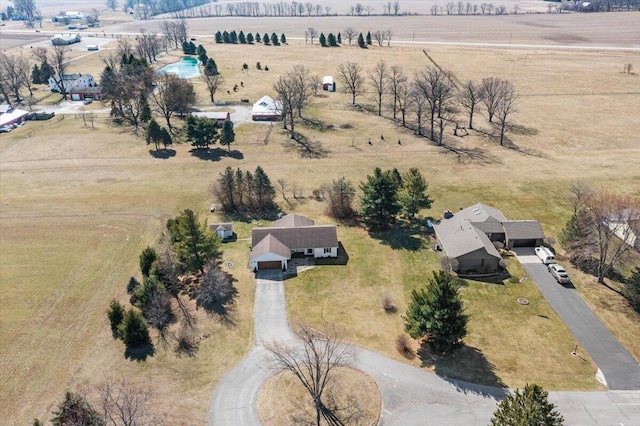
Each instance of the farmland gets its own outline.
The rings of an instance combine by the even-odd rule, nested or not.
[[[429,64],[422,50],[461,81],[493,76],[511,80],[520,95],[512,148],[498,147],[485,116],[478,118],[479,132],[457,139],[448,131],[445,141],[463,155],[438,147],[385,117],[351,109],[348,94],[333,93],[315,97],[306,117],[324,126],[302,125],[298,130],[324,152],[321,158],[304,158],[278,125],[273,127],[268,144],[262,143],[268,124],[240,124],[236,129],[236,158],[219,155],[198,158],[187,144],[174,145],[174,156],[154,158],[141,136],[100,116],[93,131],[71,115],[47,125],[27,138],[30,124],[0,138],[0,273],[0,390],[4,396],[0,416],[14,425],[48,417],[66,389],[91,384],[105,377],[132,377],[151,382],[157,392],[152,405],[170,424],[194,424],[205,418],[210,393],[223,374],[242,358],[252,343],[253,276],[246,271],[248,241],[224,244],[224,261],[238,280],[237,325],[231,328],[199,312],[201,334],[208,334],[195,358],[177,358],[170,350],[161,348],[143,364],[124,359],[122,343],[112,340],[105,312],[112,297],[126,302],[125,285],[130,275],[137,275],[137,256],[145,246],[155,244],[168,217],[190,207],[212,222],[222,218],[208,213],[210,184],[226,166],[253,169],[260,164],[274,181],[284,179],[299,186],[305,197],[283,207],[328,223],[323,204],[307,197],[322,184],[344,175],[357,184],[376,167],[419,168],[428,180],[435,203],[424,215],[438,217],[443,209],[456,209],[481,201],[501,209],[507,217],[539,219],[548,235],[556,238],[569,213],[566,186],[577,179],[640,196],[640,148],[637,143],[640,75],[622,73],[624,63],[640,65],[638,49],[562,49],[562,45],[638,48],[637,14],[500,17],[474,19],[470,17],[401,17],[393,23],[397,39],[447,42],[510,43],[536,45],[503,47],[453,46],[393,42],[391,47],[324,49],[297,39],[309,25],[324,31],[339,31],[346,25],[373,29],[390,25],[381,18],[314,18],[295,20],[243,20],[236,18],[189,20],[190,32],[210,36],[200,40],[215,59],[226,82],[217,100],[255,99],[270,93],[278,75],[301,63],[319,75],[336,75],[337,65],[351,59],[370,69],[379,59],[402,66],[409,76]],[[317,323],[322,316],[343,324],[352,324],[353,342],[397,358],[392,342],[401,330],[400,316],[388,317],[380,311],[380,296],[391,293],[402,313],[410,290],[421,285],[430,270],[439,266],[427,239],[418,250],[400,238],[372,237],[362,229],[341,226],[338,234],[352,258],[347,267],[321,267],[286,282],[291,317]],[[591,361],[567,361],[565,355],[575,347],[570,335],[530,282],[497,286],[473,282],[461,291],[473,317],[467,342],[477,359],[486,359],[504,385],[517,386],[533,379],[550,389],[598,389]],[[595,284],[593,277],[571,270],[581,295],[634,356],[640,359],[639,319],[617,294]],[[286,33],[291,42],[283,47],[214,45],[210,26],[220,29]],[[70,62],[70,71],[100,74],[108,50]],[[507,302],[524,294],[533,302],[532,311],[519,311]],[[209,108],[203,83],[194,78],[200,109]],[[139,21],[112,26],[107,31],[137,33]],[[251,223],[237,223],[238,238],[249,237]],[[432,364],[431,369],[450,374],[457,366]],[[174,52],[160,58],[161,64],[173,62],[183,55]],[[517,356],[543,344],[544,354]],[[498,301],[505,306],[494,316],[485,315]],[[269,71],[255,70],[256,61],[268,65]],[[374,103],[369,95],[358,100],[364,106]],[[472,379],[483,372],[462,369]],[[523,271],[512,264],[512,274],[518,278]],[[362,295],[350,301],[343,294]],[[237,94],[231,87],[244,83]],[[180,394],[179,403],[167,404]],[[518,335],[506,346],[503,340]]]

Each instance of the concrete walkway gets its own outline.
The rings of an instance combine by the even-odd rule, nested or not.
[[[467,425],[471,426],[489,424],[498,399],[506,393],[504,389],[473,384],[444,378],[364,349],[358,349],[355,367],[371,375],[376,381],[381,392],[382,406],[380,425]],[[278,271],[259,274],[256,285],[255,312],[255,332],[257,345],[239,365],[224,376],[212,395],[208,418],[209,425],[224,426],[252,426],[260,424],[256,408],[257,396],[262,384],[275,372],[268,369],[269,354],[262,344],[274,340],[295,341],[295,336],[287,323],[284,284]],[[550,399],[564,416],[566,425],[640,425],[640,392],[550,392]]]
[[[603,374],[609,389],[614,390],[640,390],[640,366],[637,362],[595,315],[585,303],[573,286],[564,286],[557,283],[546,267],[536,255],[533,248],[518,248],[514,250],[520,262],[541,291],[548,302],[564,322],[575,337],[589,354]]]

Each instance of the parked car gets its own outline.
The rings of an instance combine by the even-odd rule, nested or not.
[[[545,265],[547,265],[555,263],[555,257],[553,253],[546,247],[541,246],[539,247],[535,247],[535,253],[541,260]]]
[[[548,265],[548,269],[557,282],[561,284],[567,284],[571,282],[570,278],[564,268],[557,264],[553,263]]]

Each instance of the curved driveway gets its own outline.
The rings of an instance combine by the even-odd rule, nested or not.
[[[477,385],[447,379],[367,350],[359,349],[355,366],[370,375],[376,380],[382,396],[382,411],[379,425],[418,425],[431,424],[454,425],[476,425],[489,424],[497,399],[504,395],[504,389]],[[274,372],[268,369],[269,354],[262,344],[273,340],[292,341],[295,337],[287,322],[284,286],[279,272],[268,272],[258,275],[255,302],[255,325],[256,345],[244,360],[225,376],[214,390],[209,409],[208,424],[219,426],[252,426],[260,424],[256,408],[257,396],[261,386]],[[630,391],[611,391],[607,392],[551,392],[550,397],[564,416],[566,425],[640,425],[640,392]]]

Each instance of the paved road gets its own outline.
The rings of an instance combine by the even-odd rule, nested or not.
[[[380,425],[418,425],[431,424],[454,425],[469,425],[488,424],[498,399],[506,393],[504,389],[472,384],[444,378],[364,349],[358,349],[355,367],[369,374],[376,380],[383,400]],[[255,332],[257,345],[235,369],[226,374],[213,393],[209,409],[208,424],[213,425],[253,426],[259,424],[256,408],[257,396],[261,386],[273,372],[268,367],[269,354],[261,345],[274,339],[294,342],[295,336],[287,323],[284,285],[279,272],[266,272],[258,277],[256,285],[255,312]],[[610,392],[550,392],[550,400],[556,404],[565,418],[567,425],[640,425],[640,392]]]
[[[567,326],[572,333],[593,359],[604,376],[608,387],[612,390],[640,390],[640,366],[637,362],[593,313],[572,286],[563,286],[557,283],[545,266],[535,254],[533,248],[520,248],[514,250],[520,262],[534,281],[550,304]]]

